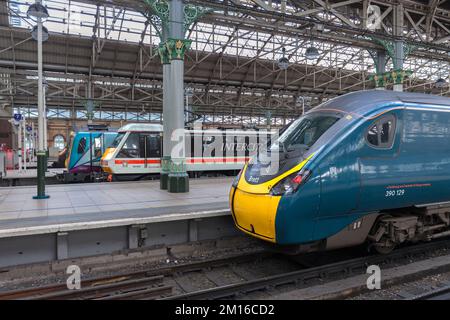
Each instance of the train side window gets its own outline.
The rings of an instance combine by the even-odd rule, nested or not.
[[[391,148],[394,140],[395,126],[395,117],[392,115],[388,115],[378,120],[371,126],[367,132],[366,139],[369,145],[380,148]]]
[[[128,137],[118,155],[118,158],[139,158],[140,154],[139,142],[139,133],[130,133],[129,137]]]
[[[377,123],[376,123],[371,127],[369,128],[367,136],[367,140],[369,143],[370,144],[374,146],[378,146],[378,134]]]
[[[381,131],[380,134],[381,140],[381,144],[385,144],[389,143],[390,138],[392,130],[392,122],[390,119],[389,121],[382,123]]]
[[[147,136],[147,141],[146,139],[147,147],[146,145],[147,153],[147,157],[152,158],[160,158],[161,156],[161,138],[159,134],[152,134]]]
[[[94,155],[96,158],[100,158],[102,155],[102,146],[101,137],[99,136],[94,138]]]
[[[80,139],[77,150],[78,154],[84,154],[84,153],[86,149],[86,142],[87,142],[85,137],[84,137]]]

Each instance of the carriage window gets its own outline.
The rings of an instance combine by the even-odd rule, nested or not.
[[[160,158],[161,156],[161,136],[158,134],[152,134],[147,136],[147,141],[146,139],[147,148],[146,146],[147,152],[147,157],[152,158]]]
[[[78,146],[77,151],[79,154],[83,154],[85,152],[86,146],[86,138],[84,137],[80,139]]]
[[[387,115],[374,123],[368,130],[366,138],[368,143],[372,146],[382,148],[391,148],[394,140],[395,126],[395,117],[392,115]]]
[[[139,158],[140,153],[139,150],[139,133],[130,133],[130,134],[124,144],[118,155],[118,158]]]

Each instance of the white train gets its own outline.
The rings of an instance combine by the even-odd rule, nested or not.
[[[203,173],[220,172],[226,174],[236,174],[253,155],[258,153],[261,148],[266,148],[273,132],[269,131],[243,130],[185,130],[185,143],[186,169],[190,176],[199,176]],[[146,176],[161,173],[161,160],[163,153],[163,126],[156,124],[128,124],[119,129],[118,134],[111,147],[106,150],[100,163],[103,170],[108,176],[108,180],[142,179]]]

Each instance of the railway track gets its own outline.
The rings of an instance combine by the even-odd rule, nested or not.
[[[249,254],[241,255],[235,255],[228,257],[205,260],[191,263],[167,266],[149,270],[145,270],[105,277],[99,277],[82,280],[82,288],[78,290],[68,290],[66,283],[61,283],[11,291],[0,292],[0,300],[12,300],[16,299],[25,300],[91,299],[111,300],[118,299],[135,299],[161,297],[172,293],[173,286],[164,285],[165,276],[172,275],[226,265],[261,259],[271,255],[263,250]]]
[[[254,293],[270,294],[271,291],[288,286],[296,288],[304,287],[315,281],[327,281],[364,273],[368,265],[376,264],[381,265],[403,264],[407,263],[412,259],[424,259],[440,249],[450,249],[450,239],[401,248],[388,255],[370,255],[342,260],[335,258],[316,266],[312,266],[301,259],[278,255],[263,251],[247,254],[183,264],[178,264],[160,268],[106,277],[82,280],[82,288],[78,290],[67,290],[66,283],[0,293],[0,299],[16,299],[39,300],[70,299],[117,300],[128,299],[162,299],[167,300],[180,299],[236,299]],[[334,256],[331,252],[325,256]]]
[[[450,248],[450,240],[441,240],[443,241],[421,244],[403,248],[386,255],[379,255],[367,256],[338,262],[288,273],[276,275],[270,277],[239,283],[193,292],[168,297],[163,300],[194,300],[207,299],[211,300],[218,299],[229,299],[238,298],[257,291],[269,291],[284,286],[304,287],[307,282],[312,279],[320,279],[324,280],[337,276],[341,278],[352,275],[365,273],[367,266],[375,264],[377,265],[398,263],[428,254],[434,250]],[[450,288],[448,288],[447,294],[450,294]]]

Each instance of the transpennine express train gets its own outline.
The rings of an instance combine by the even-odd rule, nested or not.
[[[279,166],[275,174],[266,174],[264,168],[268,166],[268,162],[252,158],[236,178],[230,192],[230,204],[234,221],[237,227],[245,233],[272,243],[290,253],[308,252],[346,247],[366,243],[381,253],[388,253],[401,243],[429,240],[450,235],[450,98],[421,94],[374,90],[347,94],[331,100],[315,108],[294,122],[268,150],[279,153]]]
[[[207,172],[217,172],[235,174],[241,169],[251,156],[255,155],[260,147],[266,148],[271,132],[263,134],[258,131],[244,130],[216,130],[185,130],[186,134],[185,144],[186,148],[186,169],[190,176],[197,176]],[[158,124],[128,124],[119,129],[118,135],[111,146],[107,149],[102,158],[101,165],[104,172],[110,175],[109,180],[141,179],[152,174],[158,174],[161,170],[161,160],[163,153],[163,126]],[[205,150],[217,143],[215,139],[220,136],[222,152],[218,154],[212,152],[209,156],[205,156]],[[201,154],[197,156],[194,149],[195,142],[200,140]]]
[[[66,182],[81,182],[92,181],[93,175],[101,173],[100,161],[103,154],[109,146],[111,146],[117,135],[117,132],[99,132],[92,131],[88,132],[82,132],[72,133],[67,148],[65,166],[67,170],[62,174],[58,176],[59,180]]]

